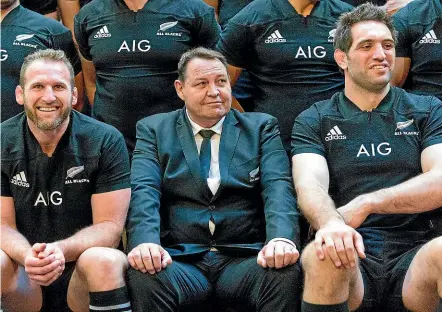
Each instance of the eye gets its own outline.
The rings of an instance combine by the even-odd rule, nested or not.
[[[207,84],[207,82],[205,81],[201,81],[197,83],[196,86],[201,87],[205,87]]]
[[[42,84],[35,84],[31,87],[34,89],[43,89],[44,88]]]
[[[227,79],[223,78],[222,78],[218,80],[218,84],[219,84],[223,85],[227,83]]]
[[[392,43],[386,43],[383,45],[384,49],[385,49],[389,50],[394,48],[394,44]]]
[[[63,90],[66,88],[62,85],[55,85],[54,88],[56,90]]]
[[[371,45],[369,44],[363,44],[361,47],[361,49],[365,50],[369,50],[371,47]]]

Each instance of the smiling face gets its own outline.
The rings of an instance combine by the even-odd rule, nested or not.
[[[211,59],[193,58],[187,65],[184,81],[176,80],[175,87],[178,95],[185,103],[187,111],[191,119],[198,124],[203,127],[209,128],[215,124],[230,111],[231,103],[231,89],[226,68],[218,59]]]
[[[339,50],[336,50],[335,57],[338,64],[344,71],[346,84],[346,88],[353,86],[359,88],[369,91],[378,92],[386,88],[391,79],[395,57],[395,46],[393,37],[387,26],[381,22],[375,21],[365,21],[353,25],[351,29],[352,39],[352,44],[347,54]]]
[[[16,87],[16,99],[19,104],[24,105],[24,109],[30,126],[45,131],[57,130],[62,125],[68,123],[68,118],[71,111],[72,107],[77,101],[77,91],[71,84],[70,73],[64,62],[54,61],[37,60],[30,64],[24,74],[24,85]]]

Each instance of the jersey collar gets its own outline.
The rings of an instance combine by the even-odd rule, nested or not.
[[[345,118],[349,118],[357,114],[365,112],[363,111],[349,99],[345,96],[344,92],[340,92],[337,98],[338,104],[338,108],[341,113]],[[371,111],[374,112],[389,112],[393,106],[393,104],[397,98],[397,91],[395,87],[391,87],[390,90],[380,103],[376,108]]]

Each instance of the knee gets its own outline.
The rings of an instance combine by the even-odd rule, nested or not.
[[[421,251],[425,253],[423,258],[426,260],[425,262],[435,268],[440,272],[442,272],[442,259],[440,256],[442,253],[442,237],[439,237],[432,240],[423,247]]]
[[[304,272],[306,276],[308,275],[314,279],[319,281],[324,279],[328,280],[332,279],[341,278],[347,279],[352,272],[357,270],[339,268],[335,266],[335,265],[328,255],[322,260],[317,256],[315,247],[313,243],[311,243],[303,250],[301,257],[301,264]]]
[[[76,270],[79,275],[87,280],[94,279],[101,280],[116,279],[123,279],[128,266],[127,257],[120,251],[112,248],[96,247],[92,247],[83,252],[78,259],[76,265]]]

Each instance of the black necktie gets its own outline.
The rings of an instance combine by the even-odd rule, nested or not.
[[[202,144],[201,145],[199,158],[200,160],[201,174],[202,178],[206,181],[208,177],[210,168],[211,158],[211,138],[215,132],[211,130],[200,130],[199,133],[203,138]]]

